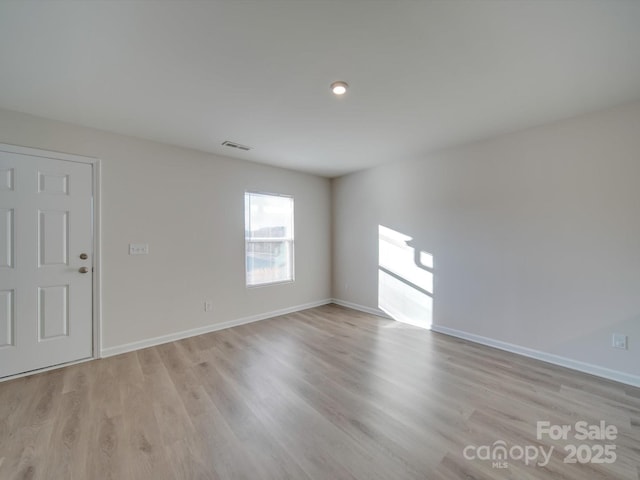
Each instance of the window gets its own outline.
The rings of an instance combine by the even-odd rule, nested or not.
[[[247,286],[263,285],[282,282],[293,281],[294,277],[294,199],[289,196],[245,192],[245,246],[246,268],[246,282]]]

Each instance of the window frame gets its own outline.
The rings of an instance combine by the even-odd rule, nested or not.
[[[249,289],[266,287],[291,283],[295,282],[295,200],[293,195],[252,190],[246,190],[244,193],[245,217],[244,221],[245,229],[244,241],[245,245],[244,257],[245,259],[245,287]],[[252,238],[247,236],[247,202],[251,195],[255,195],[273,197],[281,197],[291,199],[291,222],[290,235],[282,238],[264,237],[256,237]],[[286,243],[289,251],[290,279],[270,281],[259,283],[249,283],[248,266],[248,245],[251,243],[279,243]],[[248,214],[251,215],[250,208]]]

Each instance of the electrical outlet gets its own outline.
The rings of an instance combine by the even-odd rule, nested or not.
[[[213,309],[213,305],[212,302],[208,301],[205,301],[204,306],[204,310],[205,312],[209,312]]]
[[[614,333],[612,337],[612,347],[626,350],[627,348],[627,336],[623,334],[620,334]]]
[[[131,243],[133,244],[129,244],[129,255],[145,255],[149,253],[149,245],[147,244],[135,244]]]

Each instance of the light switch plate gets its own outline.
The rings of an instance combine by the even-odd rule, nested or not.
[[[627,336],[623,334],[614,333],[612,337],[612,346],[615,348],[623,349],[627,350]]]
[[[129,255],[145,255],[149,253],[149,245],[147,244],[135,244],[131,243],[133,244],[129,244]]]

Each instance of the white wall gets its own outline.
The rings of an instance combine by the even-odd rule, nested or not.
[[[331,261],[333,257],[333,297],[367,307],[377,308],[378,225],[382,224],[413,237],[419,248],[434,254],[435,272],[434,325],[493,339],[634,375],[640,375],[640,139],[640,102],[626,106],[442,152],[415,162],[393,163],[333,180],[326,179],[0,110],[0,142],[96,157],[103,159],[103,346],[111,349],[132,342],[319,301],[331,297]],[[243,193],[246,189],[294,194],[296,201],[296,283],[248,290],[244,286]],[[129,242],[149,242],[151,255],[128,257]],[[629,349],[625,351],[610,348],[612,332],[629,334]],[[203,312],[204,299],[214,301],[214,312]]]
[[[103,347],[108,349],[151,338],[324,300],[330,297],[330,184],[327,179],[61,123],[0,109],[0,142],[102,158]],[[244,287],[244,193],[245,189],[290,194],[295,197],[296,281],[290,284],[250,289]],[[130,242],[150,244],[149,256],[128,256],[128,246]],[[213,312],[204,312],[204,300],[212,300]]]
[[[640,375],[640,102],[630,105],[445,151],[414,162],[393,163],[333,180],[333,297],[369,308],[377,308],[377,229],[380,224],[411,236],[421,249],[433,254],[435,271],[434,302],[434,326],[492,339],[631,375]],[[629,335],[629,350],[615,350],[610,346],[613,331]]]

